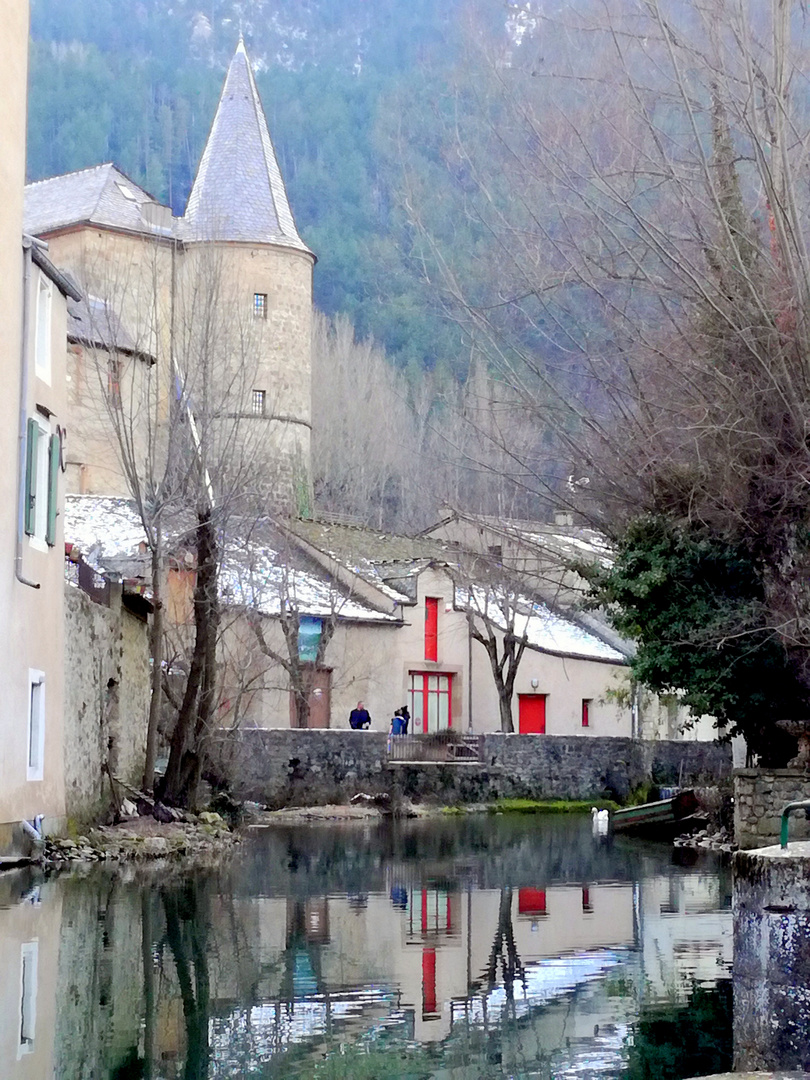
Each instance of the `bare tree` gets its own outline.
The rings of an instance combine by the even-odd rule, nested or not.
[[[143,786],[151,788],[163,691],[166,628],[163,599],[169,556],[182,549],[192,560],[194,583],[188,602],[192,620],[173,626],[175,670],[185,670],[184,690],[176,697],[167,768],[159,793],[167,802],[194,804],[218,701],[218,646],[221,628],[219,568],[231,543],[242,543],[246,522],[264,513],[276,483],[275,446],[251,407],[259,329],[239,302],[237,285],[225,271],[222,251],[214,244],[200,244],[184,255],[182,275],[177,271],[174,246],[167,265],[165,253],[156,247],[154,258],[131,263],[123,259],[100,258],[97,265],[85,263],[84,276],[103,297],[97,312],[107,323],[95,332],[97,404],[104,413],[121,474],[141,518],[150,548],[156,616],[152,627],[152,690]],[[149,343],[152,362],[145,371],[133,362],[122,369],[119,344],[124,333]],[[134,332],[127,332],[123,314],[133,320]]]
[[[447,112],[445,158],[460,178],[458,208],[488,239],[477,258],[462,263],[435,225],[408,131],[403,131],[407,207],[448,308],[545,432],[558,468],[540,470],[521,449],[493,436],[512,458],[509,480],[578,509],[615,536],[639,513],[661,514],[743,545],[761,574],[764,626],[782,642],[797,678],[810,699],[810,617],[807,477],[810,473],[808,309],[807,196],[803,176],[810,139],[805,103],[808,32],[797,3],[712,0],[582,3],[561,14],[527,13],[497,41],[475,32],[475,54]],[[493,284],[482,288],[485,261]],[[749,633],[743,624],[723,634]]]

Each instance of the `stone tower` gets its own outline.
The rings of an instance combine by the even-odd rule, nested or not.
[[[195,296],[211,275],[218,281],[219,304],[227,311],[228,343],[225,350],[232,357],[226,392],[243,415],[241,431],[254,456],[259,442],[263,467],[276,475],[270,478],[276,503],[295,511],[307,509],[310,487],[312,269],[315,258],[297,232],[244,43],[241,38],[233,57],[183,218],[177,224],[182,243],[181,296]]]
[[[26,192],[26,230],[47,240],[53,260],[78,278],[97,309],[106,311],[102,327],[86,328],[92,312],[77,312],[71,363],[89,365],[85,352],[108,346],[127,387],[157,370],[165,383],[167,407],[179,378],[186,382],[192,408],[204,412],[203,393],[212,395],[210,414],[220,415],[222,441],[238,446],[275,510],[306,511],[310,496],[312,270],[316,259],[297,232],[244,43],[241,38],[230,65],[184,216],[177,218],[111,163],[28,185]],[[78,368],[72,384],[77,400],[73,418],[68,475],[70,489],[95,494],[126,495],[127,481],[116,467],[113,441],[98,430],[99,403],[84,399],[101,392],[99,380]],[[129,364],[144,369],[131,380],[125,370]]]

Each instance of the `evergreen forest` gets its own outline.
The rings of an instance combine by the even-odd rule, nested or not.
[[[319,259],[315,277],[315,303],[326,315],[347,314],[360,338],[373,337],[401,369],[459,371],[464,346],[425,282],[425,266],[413,229],[401,207],[402,135],[418,123],[427,157],[410,154],[409,161],[429,170],[437,207],[442,204],[441,179],[430,158],[447,93],[462,46],[461,0],[383,0],[372,5],[364,0],[141,0],[123,5],[116,0],[32,0],[28,174],[34,180],[111,160],[154,195],[182,213],[216,106],[224,74],[241,30],[245,37],[299,230]],[[460,230],[459,243],[474,242]],[[491,15],[503,17],[497,1]]]

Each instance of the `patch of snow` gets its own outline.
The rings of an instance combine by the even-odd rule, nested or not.
[[[514,618],[514,633],[519,637],[526,636],[529,645],[547,652],[560,653],[584,658],[626,663],[626,657],[622,653],[574,622],[551,611],[546,605],[521,597],[508,596],[474,586],[471,591],[458,590],[456,595],[457,605],[472,612],[503,631]]]
[[[265,547],[250,553],[249,559],[226,555],[220,573],[220,593],[228,602],[254,608],[263,614],[271,616],[280,614],[282,605],[308,615],[328,617],[334,614],[341,619],[370,620],[386,623],[399,623],[399,616],[391,612],[383,612],[375,609],[343,591],[328,574],[319,575],[296,568],[285,566],[271,549]]]
[[[139,554],[139,545],[148,541],[140,518],[131,500],[126,499],[83,495],[67,495],[65,501],[64,535],[66,543],[76,545],[84,556],[94,551],[98,559],[132,556]]]

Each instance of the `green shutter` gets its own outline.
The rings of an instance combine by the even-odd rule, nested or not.
[[[58,479],[60,468],[60,459],[61,441],[59,433],[50,436],[49,442],[48,475],[48,501],[47,512],[46,541],[49,546],[54,546],[56,539],[56,526],[58,499]]]
[[[24,514],[24,528],[27,535],[34,535],[36,523],[36,501],[38,446],[40,431],[39,425],[35,418],[29,418],[27,426],[25,501]]]

